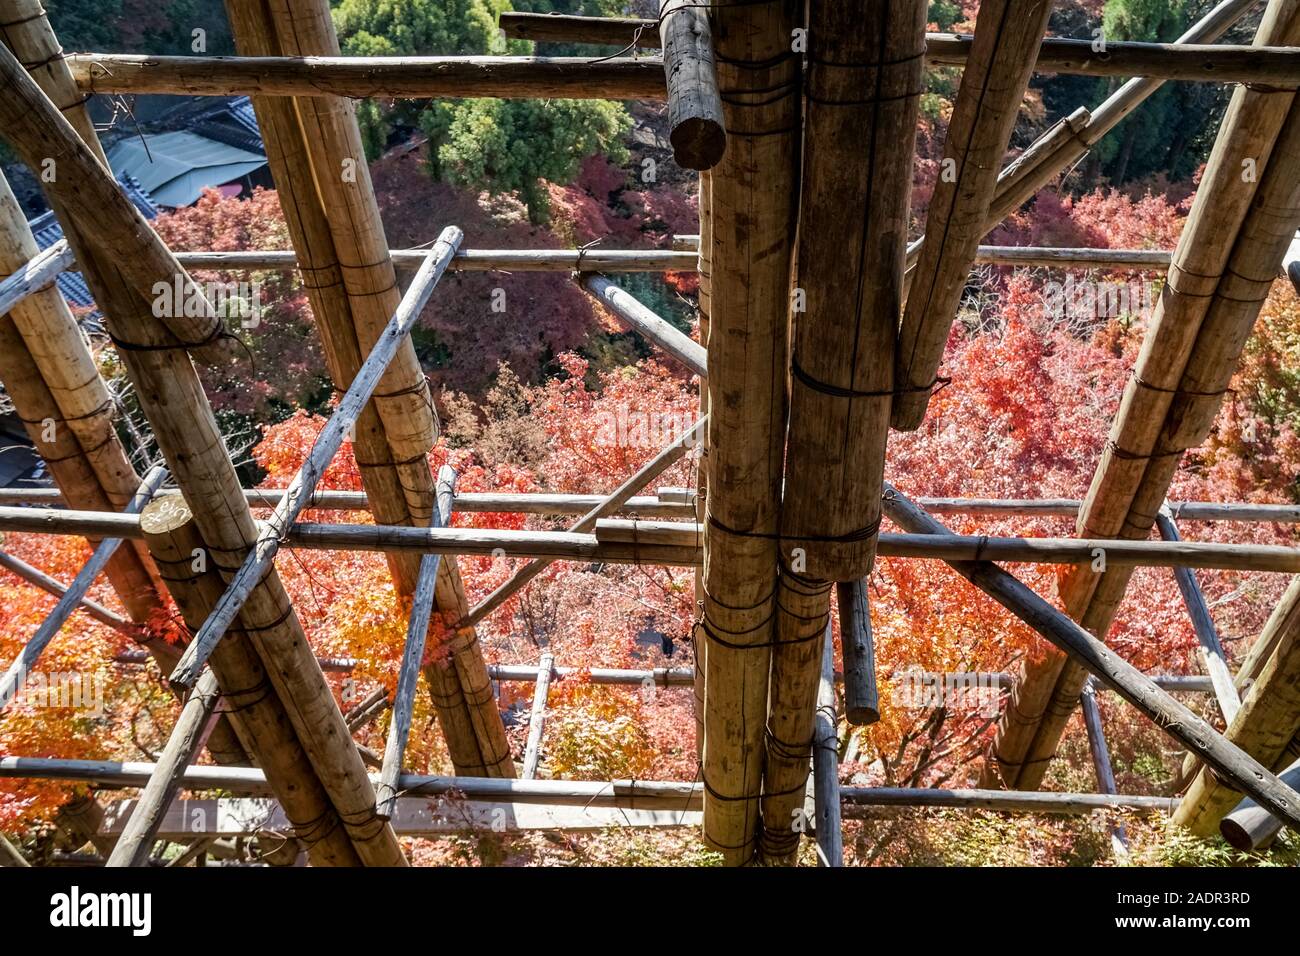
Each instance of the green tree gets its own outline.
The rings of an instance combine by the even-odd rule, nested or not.
[[[478,100],[383,103],[367,100],[357,107],[368,156],[375,158],[385,147],[394,123],[419,125],[429,138],[429,168],[434,175],[451,182],[499,192],[518,191],[534,222],[546,221],[548,204],[543,179],[564,183],[571,181],[586,157],[602,151],[619,163],[628,155],[620,140],[632,123],[620,104],[601,100]],[[500,13],[511,8],[511,0],[341,0],[334,5],[334,16],[343,53],[356,56],[459,55],[532,52],[530,42],[504,40],[495,24]],[[615,0],[571,0],[527,5],[538,12],[612,12]]]

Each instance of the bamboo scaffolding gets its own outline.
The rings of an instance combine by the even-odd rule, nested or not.
[[[605,307],[626,327],[638,332],[651,342],[666,352],[689,370],[703,378],[707,377],[707,361],[705,348],[692,340],[668,322],[652,312],[619,287],[603,276],[590,273],[581,273],[576,276],[579,285]]]
[[[1222,736],[1130,664],[1110,652],[1104,644],[998,566],[988,561],[953,561],[950,566],[1062,650],[1071,654],[1089,671],[1153,721],[1170,736],[1205,760],[1216,772],[1292,823],[1300,823],[1300,797],[1247,753]],[[885,512],[894,522],[919,534],[945,534],[946,528],[886,484]]]
[[[106,566],[123,539],[109,536],[100,543],[33,636],[23,647],[18,656],[0,678],[0,710],[8,707],[22,688],[27,676],[51,641],[56,637],[72,613],[79,607],[86,592]],[[125,512],[128,516],[136,515],[147,503],[166,476],[166,471],[160,466],[154,466],[142,481],[135,495],[126,507]]]
[[[1270,650],[1253,683],[1242,699],[1241,707],[1225,732],[1227,739],[1266,766],[1281,769],[1294,760],[1287,750],[1300,729],[1300,579],[1294,579],[1275,610],[1258,642]],[[1204,766],[1193,768],[1194,776],[1174,821],[1198,834],[1215,834],[1220,819],[1230,812],[1246,790],[1236,781],[1228,779]]]
[[[899,334],[891,422],[896,429],[914,431],[922,422],[943,356],[943,352],[978,245],[984,233],[997,186],[997,170],[1005,154],[1052,6],[1048,0],[990,1],[980,5],[974,39],[948,129],[940,173],[929,208],[926,229],[929,237],[920,250]]]
[[[1238,850],[1251,851],[1260,849],[1268,845],[1282,829],[1283,822],[1261,807],[1251,797],[1246,797],[1219,824],[1220,833],[1229,844]],[[1280,778],[1294,789],[1300,789],[1300,761],[1297,761],[1280,774]]]
[[[775,596],[780,489],[783,465],[790,275],[796,219],[800,59],[790,51],[792,31],[797,25],[795,3],[760,4],[717,6],[712,22],[728,139],[726,154],[711,176],[711,269],[708,396],[709,418],[703,611],[694,640],[706,640],[704,738],[701,775],[709,794],[704,807],[704,838],[734,866],[752,858],[757,838]]]
[[[181,774],[203,747],[204,730],[212,725],[220,692],[215,674],[209,668],[198,680],[181,710],[175,726],[164,748],[158,757],[155,768],[107,861],[109,867],[138,867],[147,864],[161,820],[179,788]]]
[[[1099,789],[1102,793],[1117,794],[1117,788],[1092,681],[1088,681],[1084,688],[1081,699],[1081,706],[1091,755]],[[1125,857],[1128,852],[1127,835],[1123,823],[1115,823],[1110,829],[1112,849],[1117,857]]]
[[[111,53],[79,53],[66,56],[78,88],[87,94],[159,94],[193,96],[269,96],[307,98],[529,98],[664,100],[667,96],[663,61],[657,57],[615,58],[597,62],[582,57],[476,56],[418,57],[343,57],[335,50],[325,55],[299,54],[287,43],[283,55],[223,57],[142,55]]]
[[[102,299],[96,289],[97,299],[108,305],[107,324],[115,338],[142,405],[169,466],[192,507],[205,544],[215,555],[244,554],[257,534],[205,395],[189,358],[177,348],[175,337],[142,309],[114,309],[114,294]],[[360,853],[372,863],[400,863],[403,859],[390,829],[373,819],[373,793],[356,750],[348,743],[333,698],[310,651],[278,576],[271,572],[246,606],[244,621],[291,718],[318,775],[343,817],[356,823],[348,829]],[[15,94],[3,102],[21,101],[30,109],[21,127],[5,126],[6,136],[21,135],[21,149],[29,158],[51,154],[50,145],[60,144],[60,153],[69,153],[77,133],[36,87],[6,48],[0,48],[0,65]],[[110,208],[95,209],[96,232],[84,234],[98,254],[105,255],[104,237],[115,230],[98,229],[112,213]],[[80,192],[66,188],[74,178],[84,189],[84,181],[65,172],[48,189],[74,207]],[[111,182],[105,167],[93,162],[88,175]],[[151,290],[135,286],[135,302],[143,306]],[[30,136],[14,130],[35,130]]]
[[[1081,535],[1147,537],[1184,451],[1199,444],[1209,432],[1238,357],[1300,217],[1300,192],[1296,188],[1296,150],[1300,148],[1300,122],[1291,121],[1295,95],[1241,89],[1234,94],[1156,309],[1077,523]],[[1036,788],[1078,698],[1083,675],[1056,654],[1031,663],[1033,677],[1021,683],[995,742],[997,764],[1008,787]],[[1104,636],[1125,590],[1128,574],[1096,574],[1076,568],[1061,582],[1060,593],[1066,609],[1088,629]],[[1256,39],[1300,38],[1300,4],[1272,0]]]
[[[1293,48],[1261,50],[1247,46],[1226,45],[1208,49],[1200,42],[1151,43],[1108,40],[1100,50],[1093,39],[1045,38],[1037,56],[1034,72],[1100,76],[1134,76],[1173,80],[1263,84],[1292,89],[1300,78],[1300,68]],[[655,49],[662,47],[654,19],[596,17],[507,11],[500,14],[499,25],[506,36],[539,42],[600,44]],[[975,39],[968,35],[948,33],[926,33],[926,62],[931,66],[966,66]]]
[[[533,805],[602,808],[613,807],[631,811],[668,811],[675,814],[700,810],[705,790],[702,783],[683,781],[567,781],[423,776],[403,773],[398,783],[407,794],[434,797],[454,793],[471,802],[502,801]],[[1051,792],[1011,792],[998,790],[840,787],[842,808],[885,807],[960,808],[1009,812],[1076,814],[1121,808],[1151,812],[1172,813],[1179,800],[1169,797]],[[147,781],[155,765],[148,763],[56,759],[0,756],[0,778],[74,780],[99,788],[140,787]],[[238,794],[265,795],[269,791],[260,769],[190,766],[182,777],[181,786],[188,791],[225,790]]]
[[[837,592],[844,676],[845,718],[853,726],[866,726],[879,720],[879,701],[875,670],[875,659],[870,617],[869,597],[865,578],[854,581],[837,583]]]
[[[230,582],[229,589],[185,651],[170,681],[185,687],[197,680],[213,648],[237,616],[243,604],[272,565],[285,532],[307,506],[308,499],[377,388],[399,349],[409,342],[409,334],[443,273],[453,250],[463,236],[457,227],[447,227],[441,234],[377,342],[316,439],[303,464],[268,520],[264,521],[255,544]]]
[[[829,632],[824,636],[820,678],[818,688],[813,747],[815,830],[821,861],[828,867],[843,867],[843,841],[840,808],[838,765],[838,743],[833,643]]]
[[[709,170],[720,161],[726,146],[722,103],[718,92],[713,53],[713,45],[707,9],[689,0],[661,0],[658,27],[660,33],[669,112],[669,138],[677,164],[686,169]]]
[[[239,627],[214,650],[210,665],[232,710],[226,717],[248,753],[257,755],[258,763],[293,824],[293,831],[307,843],[314,866],[358,865],[362,862],[317,776],[280,696],[267,692],[268,674],[247,633]],[[206,552],[193,515],[183,497],[156,498],[141,514],[141,527],[152,556],[168,584],[182,619],[191,634],[199,629],[226,587],[214,563],[195,561]]]
[[[1216,701],[1223,716],[1225,725],[1230,724],[1240,706],[1240,698],[1234,685],[1233,678],[1207,603],[1192,570],[1184,567],[1174,567],[1174,574],[1201,648],[1206,670],[1214,686]],[[1155,521],[1163,540],[1173,542],[1181,540],[1175,523],[1167,506],[1163,506]]]
[[[549,650],[542,653],[536,677],[527,738],[523,762],[522,779],[536,779],[539,765],[549,689],[554,667],[554,656]]]
[[[707,429],[707,415],[671,443],[654,458],[607,496],[600,499],[568,530],[572,533],[585,532],[594,527],[600,519],[619,510],[637,492],[653,481],[684,456],[700,439]],[[476,624],[520,590],[552,562],[545,560],[534,560],[516,571],[505,581],[479,602],[463,619],[465,627]]]
[[[0,549],[0,566],[27,582],[57,597],[61,597],[67,592],[68,588],[39,569]],[[77,608],[101,623],[138,642],[147,641],[147,633],[138,625],[83,596],[78,602]]]

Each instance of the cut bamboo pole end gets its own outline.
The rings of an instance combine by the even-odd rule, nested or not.
[[[707,9],[690,0],[661,0],[659,30],[664,52],[663,61],[667,84],[670,132],[669,137],[678,166],[695,170],[709,170],[720,162],[725,151],[726,141],[722,104],[718,91],[714,65],[713,45]]]

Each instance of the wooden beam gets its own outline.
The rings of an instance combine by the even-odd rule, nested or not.
[[[188,687],[196,681],[211,652],[271,566],[284,534],[307,506],[308,500],[400,349],[409,342],[409,334],[443,273],[453,251],[464,236],[457,227],[447,227],[439,237],[383,333],[320,433],[316,437],[304,463],[258,535],[257,541],[232,579],[227,591],[186,651],[170,678],[172,683]]]
[[[801,56],[791,51],[793,30],[800,24],[795,3],[719,4],[712,9],[719,90],[723,100],[729,142],[722,162],[711,171],[711,221],[707,477],[703,610],[695,641],[705,642],[704,735],[701,775],[706,784],[704,838],[731,866],[748,862],[755,853],[759,821],[777,571],[780,493],[783,472],[790,280],[797,220]]]
[[[0,867],[23,868],[32,866],[8,838],[0,832]]]
[[[524,755],[522,775],[522,779],[536,779],[539,764],[547,707],[547,701],[554,664],[553,654],[548,650],[542,653],[537,673],[529,722],[529,728]]]
[[[707,363],[706,350],[664,319],[652,312],[604,276],[592,273],[580,273],[576,277],[579,285],[606,308],[625,326],[639,333],[701,378],[707,378]]]
[[[939,175],[929,207],[926,228],[929,239],[922,247],[913,276],[899,335],[891,421],[896,429],[912,431],[922,423],[944,350],[997,187],[997,170],[1004,157],[1051,10],[1051,0],[986,0],[980,6],[974,40],[948,128]]]
[[[88,94],[163,94],[183,96],[247,96],[441,99],[489,97],[497,98],[665,100],[666,92],[663,61],[657,57],[615,58],[597,62],[581,57],[448,56],[442,57],[262,56],[218,57],[83,53],[67,55],[68,65],[79,89]]]
[[[106,566],[123,539],[110,536],[100,543],[32,637],[24,646],[17,657],[0,678],[0,710],[6,708],[21,691],[28,675],[46,648],[80,604],[86,592]],[[166,469],[156,465],[144,478],[135,496],[125,510],[125,516],[134,517],[147,503],[166,476]]]
[[[1294,824],[1300,824],[1300,795],[1281,782],[1265,767],[1221,735],[1131,665],[1106,648],[1104,644],[1004,570],[989,561],[949,561],[950,566],[1087,669],[1189,750],[1194,751],[1221,775]],[[893,521],[912,531],[923,534],[946,534],[944,526],[886,485],[885,512]]]
[[[651,811],[675,814],[700,810],[704,789],[703,784],[689,781],[569,781],[403,775],[398,782],[409,794],[436,797],[452,794],[472,803],[512,803],[554,807],[617,808],[627,811]],[[958,808],[1007,812],[1078,814],[1116,808],[1169,813],[1179,804],[1175,797],[1073,793],[1011,792],[998,790],[840,787],[842,808],[891,807]],[[154,765],[149,763],[75,760],[0,756],[0,778],[74,780],[99,788],[144,786]],[[182,779],[183,788],[190,791],[225,790],[235,794],[266,795],[265,776],[257,768],[225,768],[190,766]]]
[[[820,678],[818,688],[813,747],[815,830],[822,865],[829,867],[843,867],[843,843],[839,776],[838,749],[839,742],[834,679],[834,659],[833,644],[829,630],[824,637]]]
[[[49,287],[61,273],[74,267],[76,258],[65,239],[61,239],[18,266],[0,265],[0,270],[8,276],[0,282],[0,314],[8,313],[13,307],[41,290]]]
[[[1216,700],[1226,725],[1230,724],[1240,708],[1240,699],[1207,603],[1192,569],[1184,567],[1174,567],[1174,574],[1195,633],[1200,643],[1205,667],[1214,687]],[[1162,540],[1176,542],[1182,540],[1167,503],[1155,519]]]
[[[1300,83],[1300,57],[1294,48],[1260,49],[1242,45],[1226,45],[1209,48],[1194,42],[1158,43],[1107,41],[1102,49],[1094,39],[1045,38],[1034,65],[1035,72],[1073,75],[1153,77],[1157,79],[1230,83],[1254,83],[1292,89]],[[508,37],[555,43],[580,43],[658,49],[662,46],[652,19],[596,17],[514,12],[503,12],[498,23]],[[929,66],[966,66],[975,40],[969,34],[927,33],[925,61]]]
[[[510,250],[488,249],[459,249],[449,267],[451,271],[558,272],[586,271],[616,273],[639,272],[696,272],[697,256],[694,251],[638,250],[584,248],[580,249],[532,249]],[[292,270],[299,267],[299,256],[291,250],[249,250],[232,252],[202,251],[176,253],[178,261],[188,268],[217,270],[252,269]],[[390,249],[390,255],[396,268],[415,268],[423,259],[426,249]]]
[[[852,726],[866,726],[879,720],[879,701],[875,670],[875,659],[870,617],[869,597],[865,578],[836,584],[844,675],[845,717]]]
[[[631,499],[633,495],[666,471],[699,442],[707,427],[706,415],[608,495],[596,502],[579,521],[570,526],[570,533],[588,532],[604,516],[615,512]],[[466,626],[476,624],[520,590],[550,564],[550,560],[535,560],[520,568],[474,607],[463,620]]]
[[[1245,797],[1230,814],[1224,817],[1219,826],[1220,833],[1231,846],[1242,851],[1253,851],[1268,846],[1284,826],[1284,822],[1262,808],[1250,797]],[[1280,778],[1294,789],[1300,789],[1300,761],[1297,761],[1280,774]]]
[[[179,788],[180,778],[202,747],[205,728],[210,726],[220,694],[217,678],[211,669],[206,669],[187,698],[166,744],[158,757],[155,768],[107,861],[108,867],[138,867],[146,864],[151,853],[162,818]]]
[[[722,103],[718,91],[714,62],[713,45],[707,9],[689,0],[661,0],[658,27],[662,43],[669,115],[669,137],[677,164],[685,169],[708,170],[718,164],[725,150],[726,142]]]

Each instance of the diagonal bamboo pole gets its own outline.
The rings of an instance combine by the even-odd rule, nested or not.
[[[179,788],[182,775],[202,747],[204,730],[212,724],[220,692],[215,674],[208,668],[197,682],[183,706],[174,728],[156,762],[155,768],[107,861],[109,867],[137,867],[146,865],[162,819]]]
[[[269,569],[285,533],[307,506],[314,488],[337,453],[399,348],[410,341],[408,336],[463,235],[457,227],[447,227],[435,243],[384,332],[312,446],[305,461],[270,518],[265,523],[252,550],[230,583],[229,589],[199,633],[187,648],[171,678],[172,682],[188,687],[196,680],[212,650],[238,614],[241,607]]]
[[[530,714],[529,729],[523,760],[522,779],[536,779],[540,759],[549,690],[554,667],[554,656],[548,649],[541,656]]]
[[[1090,750],[1099,789],[1102,793],[1117,794],[1117,789],[1092,680],[1084,688],[1081,704]],[[1117,857],[1125,857],[1128,852],[1128,841],[1123,823],[1115,823],[1110,829],[1112,848]]]
[[[708,417],[704,416],[690,429],[667,446],[653,459],[626,480],[570,527],[568,532],[579,533],[594,528],[598,520],[617,511],[635,494],[677,462],[700,441],[707,428]],[[479,603],[463,620],[463,626],[473,626],[515,594],[553,562],[544,558],[532,561],[520,568]]]
[[[949,561],[950,566],[1092,672],[1100,682],[1106,684],[1185,747],[1201,756],[1206,763],[1269,809],[1300,826],[1300,795],[1281,782],[1274,774],[1221,735],[1130,664],[1115,655],[1104,644],[1003,569],[989,561]],[[902,527],[918,534],[945,534],[946,528],[886,483],[884,508],[887,515]]]
[[[57,597],[61,597],[67,592],[68,588],[39,569],[4,551],[0,551],[0,566],[33,585]],[[78,608],[103,624],[136,641],[146,640],[146,633],[141,627],[87,598],[83,597],[78,603]]]
[[[80,604],[86,592],[105,567],[123,539],[110,537],[102,541],[33,636],[24,646],[15,660],[0,679],[0,710],[8,706],[20,690],[27,675],[48,645],[59,632],[68,618]],[[135,496],[124,510],[127,515],[136,515],[146,505],[166,476],[166,469],[156,465],[144,478]]]

